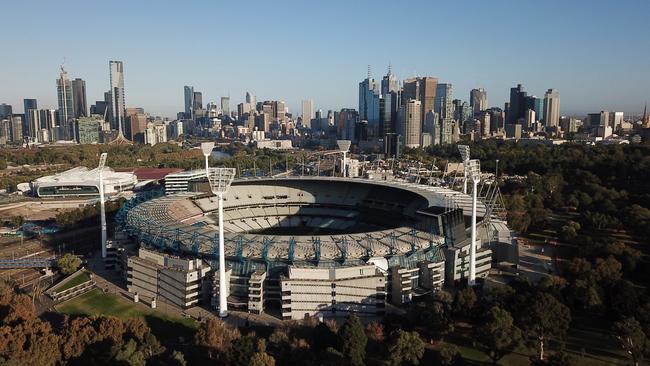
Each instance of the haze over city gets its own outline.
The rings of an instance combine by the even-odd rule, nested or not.
[[[229,95],[234,104],[241,102],[248,90],[260,100],[284,100],[292,113],[299,113],[301,99],[313,99],[315,108],[324,110],[358,106],[358,82],[366,77],[368,64],[375,79],[381,79],[390,63],[399,80],[418,75],[429,75],[454,85],[454,98],[467,99],[472,88],[486,88],[490,106],[504,107],[510,88],[521,82],[529,93],[541,97],[549,87],[561,91],[563,115],[579,115],[604,109],[624,111],[628,115],[640,115],[650,89],[650,46],[646,22],[650,6],[648,1],[579,1],[519,2],[511,1],[413,2],[406,4],[383,1],[342,2],[332,1],[315,3],[298,1],[268,2],[218,2],[202,1],[157,3],[116,1],[99,9],[81,1],[11,2],[3,5],[3,27],[13,33],[4,40],[6,49],[15,51],[0,61],[0,100],[20,107],[24,98],[36,98],[42,107],[57,108],[55,81],[63,61],[70,76],[86,79],[88,101],[101,100],[109,85],[108,60],[116,59],[124,62],[126,107],[141,107],[153,115],[172,117],[183,110],[183,85],[192,85],[203,92],[205,103]]]

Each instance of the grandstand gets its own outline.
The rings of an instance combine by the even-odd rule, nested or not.
[[[339,316],[351,311],[371,315],[382,314],[385,298],[397,304],[408,302],[414,297],[446,286],[451,286],[467,277],[468,235],[472,197],[448,188],[413,184],[327,177],[291,177],[275,179],[247,179],[235,181],[224,197],[224,232],[229,305],[257,312],[277,309],[287,319],[312,315]],[[206,192],[179,192],[148,199],[137,197],[127,203],[117,216],[119,226],[138,243],[156,250],[190,258],[201,258],[215,268],[218,251],[217,221],[218,199]],[[476,275],[485,278],[493,261],[517,262],[511,258],[493,258],[492,248],[498,243],[512,247],[512,236],[507,226],[486,216],[487,205],[478,202],[480,267]],[[211,275],[213,294],[218,291],[218,272]],[[500,250],[503,256],[512,256],[508,250]],[[315,292],[304,295],[311,287]],[[316,289],[328,287],[326,292]]]
[[[99,196],[99,172],[97,168],[93,169],[89,169],[85,167],[77,167],[66,171],[52,175],[39,178],[35,180],[31,183],[31,189],[38,197],[76,197]],[[103,171],[104,191],[106,195],[115,194],[124,191],[132,190],[137,183],[137,179],[134,174],[126,172],[116,172],[105,166]]]

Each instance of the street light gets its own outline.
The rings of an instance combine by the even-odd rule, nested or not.
[[[206,176],[208,173],[209,167],[208,160],[214,148],[215,144],[214,142],[203,142],[200,147],[205,158],[205,164]]]
[[[473,183],[472,200],[472,215],[471,232],[470,255],[470,265],[469,284],[474,286],[476,275],[476,232],[477,210],[477,196],[478,184],[480,180],[480,161],[477,159],[467,160],[467,166],[466,170]]]
[[[104,189],[103,172],[105,165],[107,157],[107,153],[102,153],[100,156],[98,168],[99,180],[100,207],[101,227],[101,250],[102,258],[106,259],[107,253],[107,230],[105,210],[105,202]]]
[[[219,316],[223,318],[227,316],[227,304],[225,270],[225,255],[224,244],[223,221],[223,195],[226,193],[234,178],[237,170],[233,168],[213,168],[208,170],[207,176],[212,193],[218,196],[219,203],[218,208],[219,249]]]
[[[339,149],[342,153],[343,155],[342,166],[341,171],[342,169],[342,176],[345,177],[347,176],[346,169],[347,171],[347,162],[346,157],[351,145],[351,141],[349,140],[337,140],[337,144]]]
[[[458,145],[458,149],[460,153],[463,162],[464,168],[463,194],[467,194],[467,162],[469,161],[470,157],[470,150],[469,146],[465,145]]]

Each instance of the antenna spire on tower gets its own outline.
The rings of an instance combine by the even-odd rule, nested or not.
[[[388,75],[391,75],[392,71],[391,64],[389,60],[388,69]]]
[[[371,67],[369,63],[368,65],[367,74],[367,78],[370,79],[371,75]]]

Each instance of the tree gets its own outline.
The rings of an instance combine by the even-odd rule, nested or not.
[[[441,347],[439,351],[439,356],[440,364],[444,366],[451,366],[460,363],[461,357],[460,351],[455,345],[451,344],[444,343]]]
[[[457,315],[461,315],[467,317],[472,317],[475,308],[478,300],[476,293],[472,287],[466,287],[457,292],[454,302],[454,311]]]
[[[482,350],[490,357],[494,366],[499,360],[512,351],[520,344],[521,338],[521,332],[519,328],[514,325],[512,317],[508,311],[497,306],[491,308],[475,331],[475,339]]]
[[[367,341],[363,326],[356,315],[350,315],[339,331],[338,336],[339,349],[348,361],[351,366],[362,366],[366,364],[364,363]]]
[[[233,343],[231,353],[231,364],[234,366],[248,366],[255,351],[254,339],[250,336],[244,336],[239,338]]]
[[[60,271],[64,276],[71,274],[78,270],[81,264],[81,259],[77,256],[70,253],[67,253],[57,260],[57,264]]]
[[[15,216],[12,216],[10,219],[10,225],[15,228],[17,228],[23,225],[24,221],[25,221],[23,216],[19,215]]]
[[[540,292],[533,296],[529,296],[527,301],[523,302],[516,310],[517,318],[524,334],[537,346],[539,353],[539,359],[544,360],[545,345],[550,338],[563,338],[567,331],[571,320],[570,311],[568,307],[561,303],[553,296],[544,292]]]
[[[249,365],[252,366],[275,366],[275,359],[270,355],[265,352],[256,352],[251,358]]]
[[[454,324],[448,304],[437,301],[428,301],[419,303],[414,307],[415,317],[414,322],[424,325],[427,330],[427,336],[437,339],[443,339],[445,335],[446,335],[454,330]]]
[[[214,318],[208,318],[207,320],[201,323],[194,337],[194,344],[206,348],[210,359],[218,359],[223,360],[230,349],[234,341],[240,337],[239,332],[235,329],[228,328],[222,321]]]
[[[613,330],[614,336],[618,341],[620,346],[623,350],[631,359],[634,365],[638,366],[643,359],[643,355],[648,345],[647,337],[646,336],[637,320],[631,317],[627,317],[620,321],[615,323],[612,330]]]
[[[417,332],[409,332],[401,330],[398,330],[388,346],[389,356],[389,364],[397,366],[407,364],[414,365],[418,365],[424,353],[424,343]]]
[[[373,322],[368,323],[366,327],[366,333],[368,340],[370,340],[376,342],[383,342],[385,338],[384,331],[384,326],[380,323],[376,321],[371,321]]]

